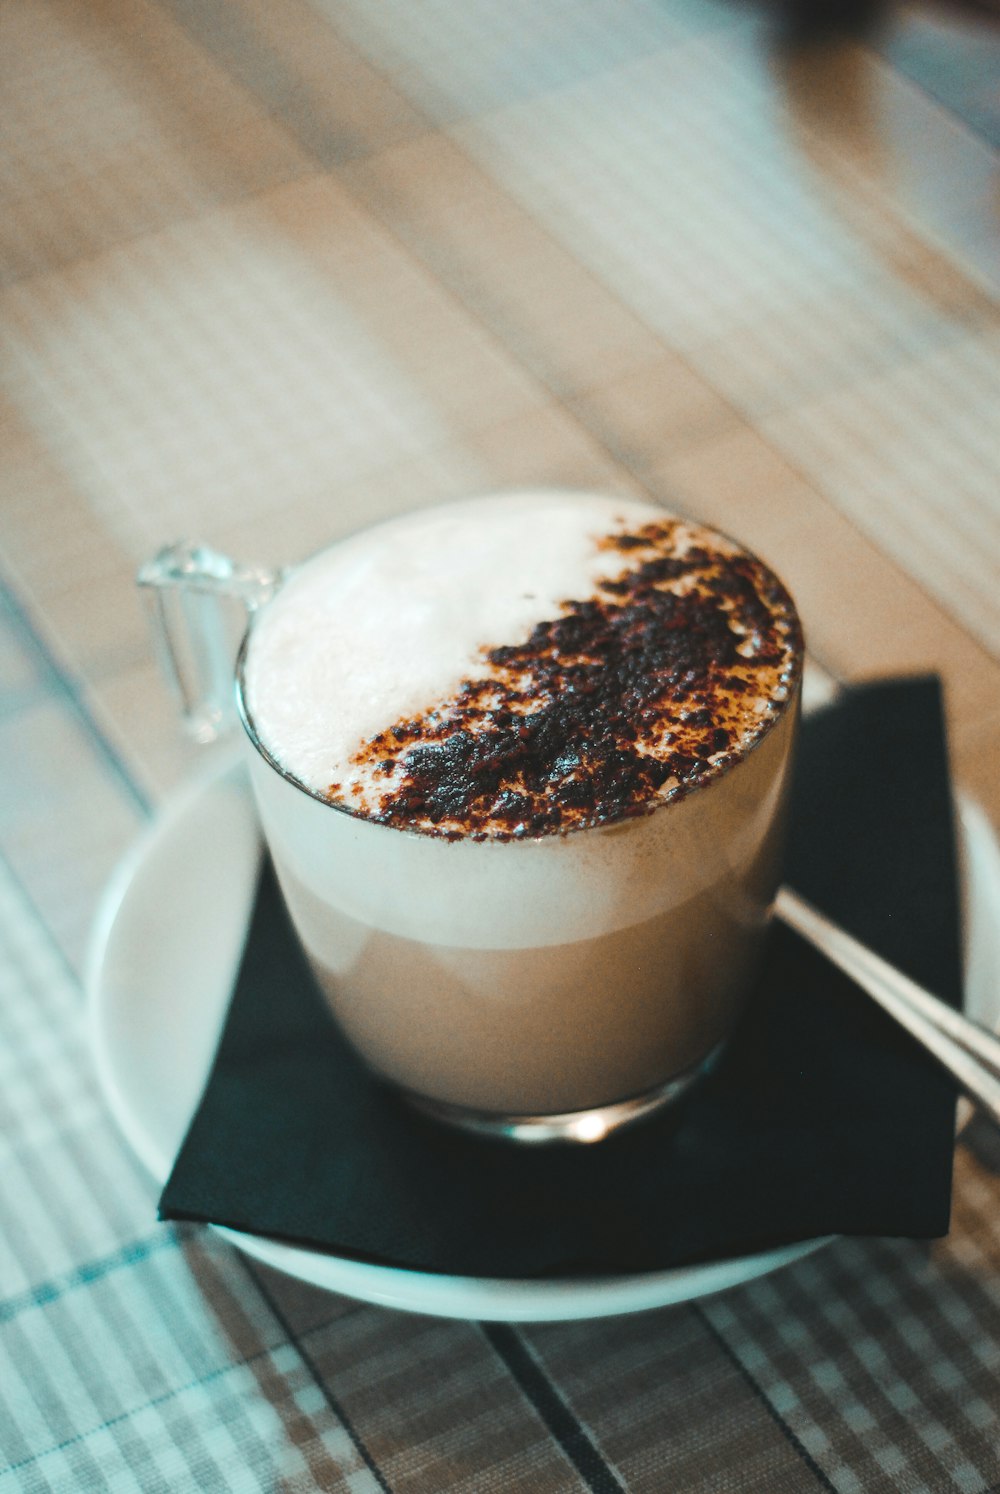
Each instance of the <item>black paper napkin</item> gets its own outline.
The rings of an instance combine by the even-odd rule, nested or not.
[[[716,1070],[682,1105],[593,1147],[533,1149],[463,1136],[416,1116],[372,1079],[343,1043],[327,1012],[289,925],[272,870],[264,868],[232,1004],[209,1083],[160,1202],[160,1218],[207,1220],[371,1261],[438,1272],[511,1278],[643,1271],[739,1254],[829,1233],[934,1237],[949,1228],[955,1089],[930,1059],[841,974],[789,930],[775,926],[763,972],[744,1019]],[[958,911],[950,786],[939,687],[931,678],[859,687],[804,723],[795,781],[787,879],[793,887],[898,966],[957,1006],[961,991]]]

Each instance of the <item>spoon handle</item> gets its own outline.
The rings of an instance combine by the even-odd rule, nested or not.
[[[999,1126],[1000,1120],[1000,1038],[959,1013],[863,945],[787,887],[780,888],[774,905],[775,915],[823,953],[860,986],[938,1060],[968,1096]]]

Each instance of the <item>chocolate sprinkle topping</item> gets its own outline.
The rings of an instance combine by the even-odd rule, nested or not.
[[[353,759],[387,778],[386,789],[360,812],[380,823],[434,834],[503,840],[554,833],[620,820],[687,792],[724,768],[775,720],[799,676],[802,642],[794,605],[780,582],[758,559],[721,541],[709,549],[706,533],[667,519],[599,540],[599,548],[619,551],[629,564],[618,576],[597,583],[596,597],[563,603],[559,617],[539,623],[524,643],[482,648],[483,670],[461,684],[455,695],[409,720],[397,721],[364,743]],[[341,802],[339,783],[327,792],[332,802]]]

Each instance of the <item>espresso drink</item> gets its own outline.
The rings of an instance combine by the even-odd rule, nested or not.
[[[784,588],[762,563],[722,535],[636,501],[561,492],[520,492],[419,511],[346,539],[303,565],[259,616],[243,651],[240,692],[261,816],[291,914],[336,1018],[375,1071],[423,1099],[502,1117],[587,1111],[645,1094],[696,1068],[729,1030],[746,992],[776,883],[803,648],[795,610]]]

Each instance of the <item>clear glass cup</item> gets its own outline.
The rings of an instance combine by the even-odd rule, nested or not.
[[[166,549],[140,572],[168,670],[177,683],[191,730],[205,741],[238,719],[261,824],[293,922],[336,1022],[370,1068],[420,1109],[468,1129],[522,1141],[594,1141],[680,1097],[707,1070],[734,1026],[753,982],[777,888],[799,707],[797,683],[766,731],[733,764],[689,793],[635,817],[566,833],[502,841],[446,838],[375,823],[326,800],[286,772],[261,741],[244,694],[244,664],[255,618],[280,590],[283,574],[236,563],[196,545]],[[234,636],[244,632],[234,668]]]

